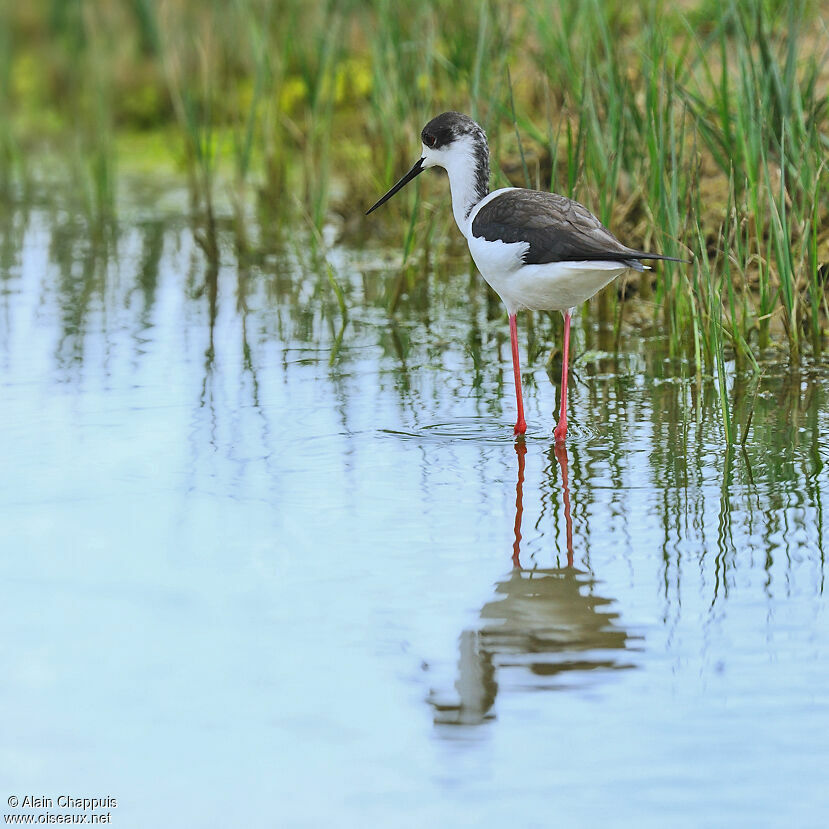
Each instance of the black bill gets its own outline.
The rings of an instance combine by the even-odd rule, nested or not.
[[[406,174],[382,197],[366,212],[366,216],[383,204],[425,169],[423,165],[424,159],[420,158]]]

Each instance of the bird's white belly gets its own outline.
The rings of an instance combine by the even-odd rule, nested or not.
[[[559,262],[527,265],[521,259],[528,244],[521,242],[514,243],[492,242],[472,236],[469,240],[470,252],[483,277],[501,298],[510,314],[520,310],[556,310],[563,311],[581,304],[627,270],[627,266],[620,262],[598,261]]]

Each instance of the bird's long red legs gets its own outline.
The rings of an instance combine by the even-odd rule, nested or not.
[[[510,314],[509,319],[512,354],[518,416],[514,431],[515,434],[524,434],[526,431],[526,424],[524,415],[521,382],[518,346],[516,316],[515,314]]]
[[[566,440],[567,428],[567,391],[568,375],[569,353],[569,342],[571,315],[569,311],[564,314],[564,333],[562,367],[561,398],[559,421],[554,431],[555,441],[558,443]]]

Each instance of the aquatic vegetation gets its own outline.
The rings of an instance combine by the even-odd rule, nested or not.
[[[792,363],[821,357],[827,322],[825,287],[829,238],[826,155],[829,143],[825,33],[817,26],[822,4],[799,0],[788,4],[703,1],[680,9],[660,2],[637,9],[617,2],[460,4],[431,0],[408,9],[381,0],[374,4],[249,0],[206,4],[144,0],[99,9],[83,3],[51,6],[43,0],[27,10],[9,9],[0,48],[0,179],[33,166],[72,136],[68,170],[91,215],[113,214],[119,171],[134,163],[135,137],[165,134],[170,158],[178,160],[189,184],[198,241],[210,260],[218,258],[223,237],[245,256],[272,249],[285,226],[310,223],[318,232],[334,218],[342,234],[359,240],[367,231],[358,209],[407,165],[418,126],[442,108],[466,110],[486,127],[493,149],[493,186],[511,183],[555,190],[585,203],[605,223],[633,244],[674,255],[695,254],[692,269],[666,264],[597,297],[593,313],[617,331],[631,292],[669,339],[672,356],[685,355],[705,373],[734,360],[738,369],[758,372],[760,356],[773,345],[784,345]],[[387,301],[392,311],[402,290],[429,276],[436,259],[454,251],[450,215],[436,205],[443,183],[424,184],[390,208],[387,229],[372,227],[381,244],[398,245],[406,273]],[[130,136],[130,158],[117,151],[125,136]]]

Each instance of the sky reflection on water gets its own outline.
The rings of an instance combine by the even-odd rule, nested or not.
[[[331,256],[349,308],[345,329],[325,274],[294,252],[206,270],[185,226],[152,218],[119,228],[102,246],[68,215],[32,210],[3,215],[0,269],[0,547],[3,584],[0,774],[9,792],[105,792],[119,798],[118,825],[222,826],[230,809],[237,825],[595,825],[818,825],[829,804],[822,771],[829,759],[829,627],[826,623],[823,493],[826,487],[827,381],[825,367],[795,376],[771,363],[757,385],[731,380],[737,422],[755,406],[745,452],[724,447],[711,381],[698,390],[682,360],[668,360],[657,336],[631,330],[614,358],[611,335],[583,323],[576,329],[571,441],[557,454],[551,438],[556,393],[544,370],[555,324],[539,316],[532,331],[525,404],[529,426],[525,453],[514,445],[506,322],[479,282],[461,272],[400,293],[399,273],[358,252],[338,250]]]

